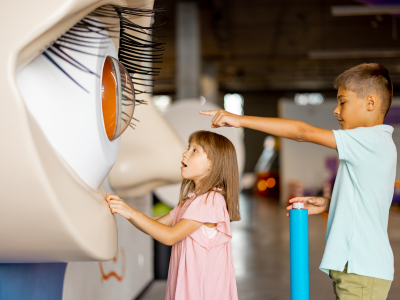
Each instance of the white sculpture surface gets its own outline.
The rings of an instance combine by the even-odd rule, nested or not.
[[[68,66],[63,66],[89,93],[85,93],[56,67],[43,59],[43,52],[77,23],[97,8],[109,4],[147,8],[153,8],[153,1],[143,0],[126,1],[122,0],[46,0],[30,1],[1,3],[0,11],[3,43],[0,52],[0,79],[2,83],[2,98],[0,102],[0,112],[2,144],[0,151],[0,179],[2,190],[0,217],[1,232],[0,262],[35,262],[109,260],[117,253],[117,229],[115,219],[104,200],[105,193],[99,186],[115,162],[120,140],[108,141],[104,135],[104,126],[101,122],[100,92],[99,79],[94,75],[80,73]],[[100,52],[101,56],[90,58],[86,57],[84,62],[97,74],[104,61],[104,55],[117,56],[118,42],[114,40],[115,50],[109,40],[108,47],[101,49],[94,44],[93,53]],[[134,22],[148,28],[151,20],[150,16],[137,16]],[[146,161],[150,153],[131,152],[140,161]],[[142,146],[147,141],[137,139],[137,143]],[[12,17],[11,11],[18,11],[18,17]],[[78,52],[72,58],[80,59]]]

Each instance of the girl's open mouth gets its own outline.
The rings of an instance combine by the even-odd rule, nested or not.
[[[180,163],[182,164],[181,168],[184,168],[188,166],[183,162]]]

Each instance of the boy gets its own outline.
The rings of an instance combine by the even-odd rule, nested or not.
[[[340,163],[331,200],[320,197],[305,197],[290,199],[290,203],[302,201],[311,215],[329,211],[327,230],[326,246],[320,269],[329,274],[333,281],[336,298],[349,300],[356,299],[386,299],[393,279],[394,268],[393,255],[387,234],[388,216],[394,190],[397,154],[392,138],[393,127],[382,124],[392,101],[392,84],[387,69],[379,64],[372,63],[359,65],[348,70],[337,77],[334,86],[338,91],[337,96],[338,104],[333,112],[336,116],[343,130],[330,130],[314,127],[300,121],[274,118],[266,118],[234,115],[222,110],[217,111],[199,112],[213,117],[211,126],[215,128],[223,126],[244,127],[262,131],[273,135],[302,142],[309,142],[335,149],[339,155]],[[287,209],[292,209],[292,204]]]

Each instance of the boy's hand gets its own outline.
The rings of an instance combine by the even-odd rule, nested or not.
[[[204,115],[213,116],[211,128],[227,127],[233,127],[237,128],[241,127],[240,120],[241,116],[229,113],[224,110],[215,110],[211,111],[199,111],[200,114]]]
[[[133,208],[129,206],[126,202],[121,199],[120,199],[118,195],[109,194],[107,193],[105,198],[109,205],[110,209],[113,214],[117,213],[123,217],[129,220],[131,217],[132,213],[134,210]]]
[[[324,212],[328,212],[329,209],[330,199],[322,197],[295,197],[297,198],[290,199],[288,202],[292,204],[287,207],[287,210],[291,210],[293,208],[292,203],[299,202],[303,202],[305,207],[303,208],[308,209],[308,213],[309,215],[322,213]],[[289,213],[286,215],[289,216]]]

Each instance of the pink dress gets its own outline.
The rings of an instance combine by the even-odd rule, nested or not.
[[[181,219],[189,219],[204,223],[217,223],[216,228],[218,232],[212,239],[208,238],[201,227],[197,230],[172,246],[166,294],[165,300],[234,300],[238,299],[235,275],[233,264],[230,240],[232,238],[230,226],[230,221],[224,197],[219,192],[211,192],[207,198],[207,194],[201,195],[197,197],[194,193],[189,194],[189,198],[182,207],[178,205],[170,212],[174,225]]]

